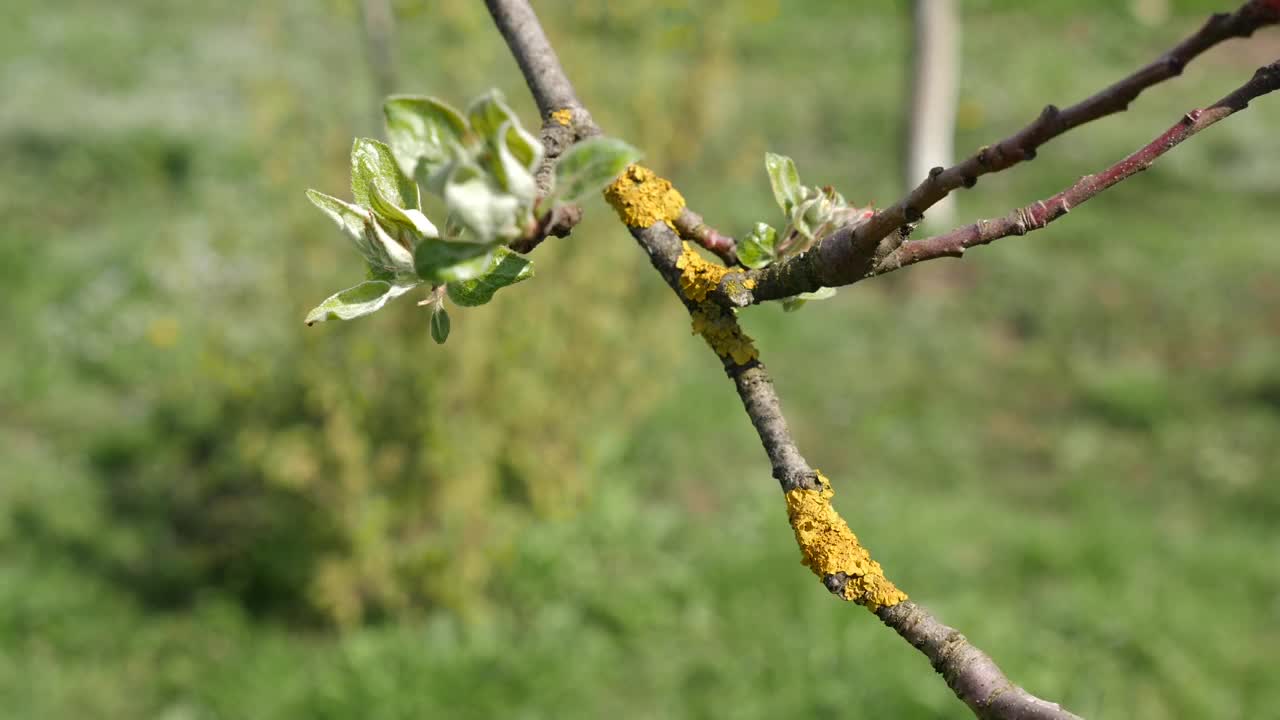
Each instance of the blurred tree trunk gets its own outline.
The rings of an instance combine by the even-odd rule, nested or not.
[[[909,125],[905,151],[905,184],[908,192],[925,178],[932,167],[950,165],[952,161],[959,72],[959,25],[955,0],[914,0],[912,6],[913,40],[909,103],[907,110]],[[926,221],[935,227],[950,226],[954,216],[954,197],[949,196],[929,210]]]
[[[394,92],[396,84],[394,36],[394,15],[390,0],[362,0],[362,16],[366,49],[373,78],[376,114],[374,127],[381,133],[383,121],[381,108],[385,97]]]

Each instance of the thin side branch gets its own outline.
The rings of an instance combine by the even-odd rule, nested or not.
[[[940,257],[960,257],[967,248],[985,244],[1010,235],[1021,235],[1040,229],[1103,191],[1148,168],[1161,156],[1182,142],[1206,128],[1247,107],[1251,100],[1280,88],[1280,60],[1257,70],[1249,81],[1211,106],[1189,112],[1181,120],[1144,147],[1101,172],[1083,177],[1070,187],[1049,198],[1015,210],[1005,217],[980,221],[937,236],[904,243],[877,264],[871,274],[882,274],[923,261]]]
[[[686,207],[673,222],[675,229],[681,238],[694,242],[716,255],[727,266],[737,265],[736,242],[732,237],[726,236],[704,222],[702,216],[690,210]]]
[[[876,213],[869,221],[853,230],[846,228],[829,235],[803,255],[768,268],[754,276],[758,283],[753,293],[756,302],[783,298],[824,287],[836,287],[851,284],[865,278],[874,267],[902,243],[898,228],[921,219],[930,207],[959,187],[972,187],[980,176],[1001,171],[1034,157],[1039,147],[1071,129],[1126,109],[1145,89],[1180,74],[1188,63],[1210,48],[1228,39],[1249,36],[1259,28],[1280,22],[1280,0],[1250,0],[1231,13],[1213,14],[1197,31],[1150,64],[1097,93],[1063,110],[1051,104],[1033,121],[1013,135],[993,145],[986,146],[952,168],[934,168],[920,184],[897,203]]]
[[[772,463],[773,473],[786,494],[789,514],[807,562],[832,592],[873,608],[883,621],[925,654],[956,695],[981,718],[1047,718],[1069,720],[1077,717],[1055,705],[1035,698],[1007,680],[994,661],[922,608],[908,601],[876,602],[884,596],[858,595],[868,578],[882,580],[894,594],[901,595],[883,576],[827,503],[831,491],[820,474],[808,466],[791,437],[770,377],[734,318],[732,309],[707,297],[715,288],[716,276],[742,278],[742,274],[697,264],[668,223],[677,221],[679,214],[648,223],[647,227],[627,227],[656,268],[691,313],[695,326],[721,358]],[[572,88],[526,0],[486,0],[489,7],[541,108],[544,94],[551,96],[548,107],[561,103],[577,103]],[[817,520],[831,523],[818,531],[844,531],[874,570],[856,577],[848,573],[825,573],[820,564],[823,538],[802,538]],[[724,342],[734,343],[733,351],[725,350]],[[750,353],[738,355],[744,342]]]

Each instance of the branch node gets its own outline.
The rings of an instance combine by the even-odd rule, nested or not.
[[[972,175],[967,175],[962,177],[962,183],[963,187],[967,188],[971,188],[975,186],[977,181],[977,177]]]

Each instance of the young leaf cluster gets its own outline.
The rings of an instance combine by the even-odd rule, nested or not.
[[[610,138],[595,138],[573,145],[556,163],[552,193],[540,199],[534,174],[543,157],[543,148],[495,89],[473,101],[464,114],[438,99],[424,96],[392,96],[383,104],[389,143],[357,138],[351,153],[352,203],[309,189],[306,196],[334,221],[364,257],[368,279],[325,300],[305,317],[308,325],[334,318],[351,319],[375,312],[390,300],[422,284],[432,291],[421,304],[432,307],[431,335],[439,343],[447,338],[451,324],[443,303],[446,296],[462,307],[486,304],[499,289],[533,276],[532,262],[506,248],[507,243],[537,228],[536,212],[575,200],[612,182],[639,154],[627,144]],[[441,228],[423,214],[422,190],[441,198],[447,211]]]
[[[794,161],[790,157],[766,152],[765,165],[775,199],[786,222],[781,233],[768,223],[758,222],[737,244],[738,261],[750,269],[761,269],[781,260],[805,252],[819,239],[844,226],[857,226],[867,221],[873,214],[872,209],[852,206],[831,187],[808,187],[801,184]],[[786,298],[781,301],[785,310],[797,309],[809,300],[827,299],[835,294],[834,288],[822,288],[817,291]]]

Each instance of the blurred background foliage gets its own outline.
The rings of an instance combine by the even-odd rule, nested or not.
[[[358,322],[303,328],[305,310],[358,274],[357,257],[301,193],[308,186],[345,197],[351,136],[380,132],[356,2],[230,3],[11,0],[0,35],[0,282],[7,351],[0,358],[0,704],[11,717],[581,717],[964,716],[924,662],[865,613],[830,600],[800,566],[765,459],[727,383],[646,261],[598,201],[574,236],[536,251],[537,276],[481,308],[459,310],[448,345],[429,343],[426,314],[407,302]],[[1267,97],[1043,233],[869,283],[789,316],[770,306],[743,315],[774,373],[802,448],[836,483],[840,508],[902,586],[997,657],[1018,681],[1091,717],[1267,717],[1280,702],[1271,672],[1279,636],[1280,289],[1277,215],[1280,101]],[[898,3],[666,2],[538,4],[582,97],[607,131],[637,144],[712,223],[735,234],[774,213],[762,164],[766,149],[793,155],[806,181],[835,184],[853,203],[896,197],[908,23]],[[1011,133],[1048,102],[1071,103],[1153,57],[1222,5],[1210,2],[1014,2],[966,1],[959,148],[973,148]],[[1138,147],[1192,106],[1218,98],[1280,52],[1272,31],[1219,48],[1121,115],[1081,129],[1043,149],[1036,163],[984,179],[958,202],[961,217],[991,216],[1044,195]],[[398,90],[465,100],[497,85],[533,125],[536,112],[481,3],[395,2]]]

